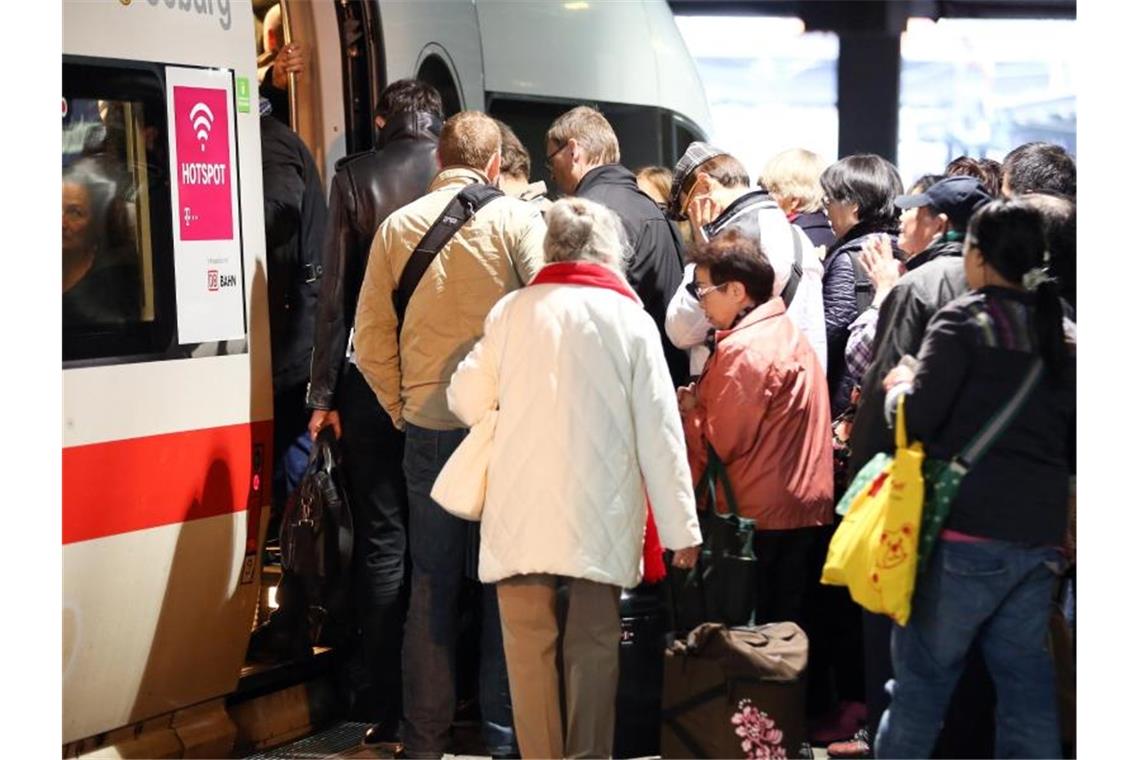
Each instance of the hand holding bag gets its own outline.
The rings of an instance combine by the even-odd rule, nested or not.
[[[875,458],[862,469],[841,501],[850,505],[831,541],[821,580],[823,584],[847,586],[853,600],[869,611],[888,615],[902,627],[908,622],[917,566],[918,534],[923,512],[924,484],[922,468],[924,456],[921,443],[906,444],[904,396],[899,398],[896,422],[896,451],[893,458]],[[880,467],[877,473],[869,468]]]
[[[475,424],[445,464],[432,487],[431,497],[449,513],[464,520],[480,521],[485,500],[488,474],[498,413],[497,409],[491,409]]]

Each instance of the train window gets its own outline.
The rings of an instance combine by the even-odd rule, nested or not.
[[[161,81],[153,70],[64,61],[63,71],[62,184],[62,329],[64,360],[129,356],[162,350],[170,342],[173,311],[173,295],[166,274],[155,251],[170,249],[170,209],[164,98]]]
[[[656,107],[606,102],[590,102],[592,106],[598,108],[612,125],[619,141],[622,165],[634,170],[650,165],[672,166],[693,139],[703,139],[699,129],[684,117]],[[555,119],[582,102],[550,99],[525,98],[488,93],[487,113],[511,126],[531,155],[532,179],[544,179],[552,196],[558,193],[544,165],[546,132]]]

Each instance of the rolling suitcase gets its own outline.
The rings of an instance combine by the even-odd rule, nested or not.
[[[794,623],[782,622],[755,626],[729,628],[717,623],[706,623],[694,629],[684,641],[675,641],[665,654],[660,751],[663,758],[738,758],[799,757],[806,738],[805,699],[805,673],[809,644],[803,631]]]
[[[662,584],[643,585],[631,590],[623,590],[620,598],[621,638],[619,653],[619,677],[616,707],[613,755],[616,759],[659,755],[661,702],[667,627],[661,595]]]

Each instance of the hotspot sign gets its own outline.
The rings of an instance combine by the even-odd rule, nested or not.
[[[167,67],[168,136],[171,146],[172,205],[179,344],[244,338],[245,328],[242,266],[237,214],[236,149],[232,77],[229,71]]]

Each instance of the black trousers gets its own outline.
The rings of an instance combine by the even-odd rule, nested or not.
[[[813,546],[818,528],[800,528],[788,530],[757,530],[754,536],[753,548],[759,564],[755,620],[760,624],[772,622],[791,621],[805,629],[804,605]]]
[[[348,363],[338,388],[337,403],[342,426],[342,461],[354,524],[354,547],[351,595],[361,636],[360,644],[370,687],[366,692],[363,717],[380,725],[383,737],[396,738],[401,714],[401,654],[403,629],[407,607],[407,544],[408,500],[403,468],[404,434],[396,429],[356,366]]]

